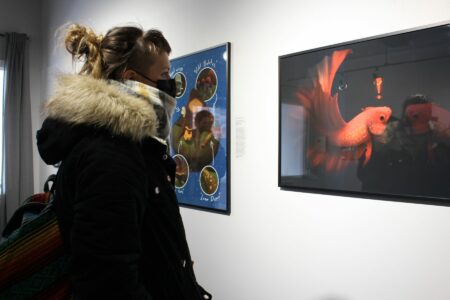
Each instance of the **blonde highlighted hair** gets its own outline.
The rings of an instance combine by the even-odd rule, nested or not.
[[[74,61],[78,60],[85,61],[79,73],[93,76],[95,78],[116,79],[120,79],[124,71],[129,68],[136,69],[140,71],[144,70],[153,64],[156,56],[164,52],[170,55],[171,47],[161,32],[155,29],[144,31],[140,28],[131,26],[115,27],[109,30],[104,37],[95,33],[91,28],[78,24],[71,24],[68,28],[64,40],[67,51],[71,54]]]

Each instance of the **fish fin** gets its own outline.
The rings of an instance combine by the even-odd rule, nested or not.
[[[318,66],[319,83],[320,83],[323,93],[329,95],[331,94],[331,90],[335,75],[336,75],[337,71],[345,59],[352,51],[351,49],[342,49],[344,50],[333,51],[331,58],[327,57],[323,60],[321,65]]]
[[[372,142],[370,139],[366,144],[365,159],[363,165],[363,166],[367,165],[367,164],[370,159],[372,152]]]
[[[307,89],[297,92],[297,96],[300,101],[308,112],[314,122],[314,125],[320,132],[330,136],[337,131],[346,126],[346,123],[341,114],[339,109],[338,98],[338,92],[331,96],[331,89],[337,71],[347,56],[352,51],[349,49],[343,49],[345,50],[334,51],[331,56],[326,56],[316,67],[316,71],[313,80],[313,89]]]
[[[347,154],[348,153],[344,153],[339,156],[338,161],[336,167],[336,171],[339,172],[346,168],[349,164],[351,160],[350,159]]]
[[[312,98],[309,92],[310,91],[298,91],[297,94],[297,96],[304,108],[307,112],[310,112],[312,107]]]
[[[337,155],[333,154],[332,154],[328,156],[327,159],[325,166],[325,170],[328,172],[330,172],[336,170],[336,168],[338,161],[339,157]]]
[[[320,152],[314,149],[315,148],[310,148],[308,152],[308,156],[312,166],[314,167],[318,167],[320,165],[325,161],[326,157],[326,153],[324,152]]]

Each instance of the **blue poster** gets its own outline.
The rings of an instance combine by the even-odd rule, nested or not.
[[[171,134],[170,139],[171,153],[177,165],[175,182],[176,192],[180,205],[230,214],[229,195],[229,139],[229,71],[230,43],[221,45],[171,60],[171,78],[175,79],[177,87],[177,105],[171,122]]]

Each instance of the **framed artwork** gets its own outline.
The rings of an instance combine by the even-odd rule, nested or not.
[[[450,24],[439,24],[305,51],[279,57],[279,187],[322,193],[351,195],[388,200],[444,205],[450,205]]]
[[[221,213],[230,214],[230,166],[229,153],[230,143],[229,139],[230,85],[229,75],[230,57],[230,42],[171,60],[171,78],[175,78],[177,89],[177,106],[172,119],[170,141],[172,155],[177,165],[175,184],[179,205]]]

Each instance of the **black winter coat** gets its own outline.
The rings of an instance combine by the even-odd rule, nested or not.
[[[174,190],[175,163],[167,153],[167,146],[153,137],[158,121],[151,105],[144,100],[124,93],[106,82],[85,76],[61,76],[55,97],[46,103],[48,117],[37,134],[38,148],[41,156],[47,164],[61,163],[57,176],[55,202],[57,216],[64,241],[71,256],[71,272],[75,299],[116,299],[191,300],[204,299],[205,292],[196,282],[182,221]]]

